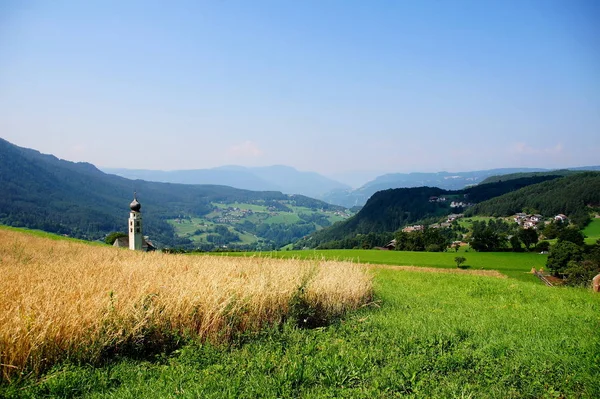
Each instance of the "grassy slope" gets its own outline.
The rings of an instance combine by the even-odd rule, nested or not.
[[[39,383],[0,388],[0,397],[41,397],[138,398],[142,397],[233,398],[279,397],[322,398],[389,398],[404,397],[453,398],[550,398],[567,397],[598,398],[600,394],[597,377],[600,372],[600,296],[578,289],[556,289],[514,280],[458,275],[437,276],[430,273],[377,270],[376,275],[376,292],[379,305],[364,309],[329,327],[311,330],[300,330],[287,326],[280,330],[263,332],[227,348],[191,344],[177,352],[151,361],[125,359],[101,368],[75,365],[58,368]]]
[[[586,238],[586,243],[591,244],[595,243],[598,240],[600,240],[600,218],[594,218],[590,223],[583,231],[584,235],[588,238]]]
[[[265,253],[228,253],[223,256],[248,256],[253,255],[278,257],[282,258],[319,259],[323,257],[328,259],[351,260],[362,263],[419,266],[446,268],[457,268],[454,259],[458,254],[451,252],[443,252],[439,253],[427,252],[389,251],[371,250],[305,250],[301,251],[281,251]],[[528,273],[534,267],[538,269],[545,266],[547,256],[535,253],[513,253],[509,252],[497,253],[461,252],[457,256],[463,256],[467,259],[466,264],[472,269],[497,270],[509,277],[524,281],[538,281],[535,277]]]
[[[65,240],[75,242],[83,243],[91,245],[106,246],[105,242],[97,241],[91,241],[69,237],[47,232],[40,230],[24,228],[14,227],[4,225],[0,224],[0,229],[4,229],[10,231],[21,232],[32,235],[38,237],[45,238],[53,240]]]

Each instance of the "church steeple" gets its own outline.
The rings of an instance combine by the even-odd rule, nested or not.
[[[137,200],[137,194],[138,193],[134,192],[134,198],[132,202],[130,204],[130,208],[132,211],[139,212],[141,207],[141,205]]]
[[[141,205],[137,199],[137,193],[134,192],[134,198],[130,205],[129,230],[129,246],[130,250],[142,250],[143,235],[142,234],[142,216],[140,211]]]

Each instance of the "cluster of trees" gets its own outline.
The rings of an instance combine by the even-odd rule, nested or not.
[[[373,232],[365,234],[358,234],[355,236],[349,237],[339,240],[329,241],[321,244],[316,248],[321,249],[370,249],[376,247],[383,247],[391,241],[393,237],[393,233],[376,233]],[[305,241],[299,241],[294,245],[294,249],[302,249]]]
[[[594,245],[584,245],[582,235],[572,234],[568,235],[559,236],[557,243],[551,248],[547,263],[547,268],[552,272],[554,276],[564,278],[567,285],[578,286],[585,286],[589,285],[593,277],[600,272],[600,240]]]
[[[451,229],[442,229],[424,228],[423,230],[408,232],[399,231],[394,236],[396,243],[395,249],[401,251],[417,251],[440,252],[445,251],[455,238],[454,233]]]
[[[226,245],[227,244],[241,241],[239,235],[230,231],[226,226],[218,225],[207,235],[206,239],[208,242],[218,246]]]

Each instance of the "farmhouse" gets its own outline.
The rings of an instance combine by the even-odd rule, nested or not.
[[[563,214],[559,214],[554,217],[554,219],[557,221],[564,222],[568,220],[567,216]]]

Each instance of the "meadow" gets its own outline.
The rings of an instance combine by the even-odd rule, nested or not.
[[[596,241],[600,240],[600,218],[593,218],[591,222],[586,227],[583,231],[585,237],[585,242],[590,245],[595,243]]]
[[[456,253],[452,252],[421,252],[399,251],[388,251],[372,249],[373,250],[310,250],[259,252],[253,253],[237,252],[225,253],[221,256],[264,256],[283,259],[321,259],[356,262],[357,263],[428,267],[448,269],[456,269],[456,264],[454,260],[456,256],[464,256],[467,260],[464,267],[470,270],[495,270],[511,278],[533,282],[538,281],[530,272],[532,268],[540,269],[545,267],[547,255],[535,253],[491,252],[486,253],[473,251]]]
[[[142,253],[105,246],[92,246],[70,240],[54,240],[9,229],[0,229],[0,368],[2,381],[40,374],[58,362],[66,360],[96,364],[113,355],[149,353],[175,346],[182,339],[220,342],[229,340],[236,335],[280,324],[291,317],[309,325],[320,324],[368,301],[372,292],[370,277],[362,267],[351,263],[324,261],[280,260],[261,258],[190,257],[157,253]]]

